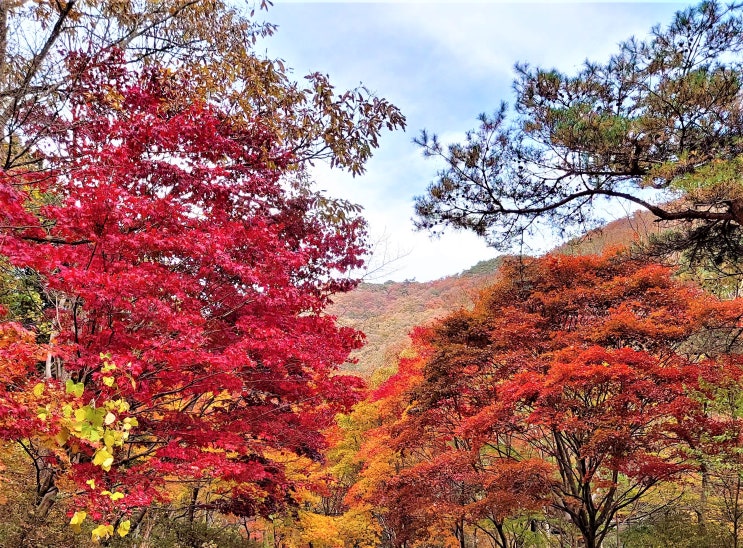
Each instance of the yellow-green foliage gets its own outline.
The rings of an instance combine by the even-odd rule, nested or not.
[[[673,187],[685,192],[689,201],[708,201],[716,198],[729,200],[739,198],[743,195],[742,175],[743,171],[743,157],[737,156],[731,159],[718,158],[706,164],[676,178],[672,182]]]

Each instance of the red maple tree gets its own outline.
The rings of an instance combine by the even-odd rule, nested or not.
[[[341,327],[323,311],[332,294],[355,286],[348,274],[363,262],[365,226],[360,217],[329,212],[318,197],[287,177],[292,157],[259,117],[238,121],[229,115],[228,106],[187,101],[188,75],[150,68],[140,73],[129,72],[115,57],[89,64],[79,91],[72,98],[66,118],[44,144],[47,155],[35,157],[27,169],[0,173],[0,251],[14,267],[33,270],[40,276],[52,326],[51,369],[26,366],[26,376],[57,392],[81,390],[81,402],[94,409],[96,402],[119,401],[115,420],[130,418],[124,443],[103,469],[95,461],[105,440],[63,439],[59,454],[37,451],[38,464],[62,472],[66,465],[84,488],[88,502],[110,501],[100,491],[117,489],[126,496],[117,503],[125,508],[142,507],[169,496],[168,482],[192,483],[194,504],[198,504],[199,487],[212,482],[211,506],[239,514],[270,513],[287,500],[288,483],[277,455],[294,453],[318,458],[325,442],[319,431],[357,400],[362,383],[357,377],[334,374],[360,342],[360,333]],[[27,438],[29,433],[4,427],[4,438]],[[64,410],[51,411],[46,421],[63,420]],[[77,455],[65,463],[61,453]]]

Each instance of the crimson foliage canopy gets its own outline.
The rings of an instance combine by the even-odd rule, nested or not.
[[[51,385],[68,381],[85,384],[84,401],[91,404],[120,396],[137,422],[107,475],[92,463],[96,445],[74,447],[82,455],[70,465],[80,481],[94,477],[105,485],[123,485],[128,505],[139,507],[166,496],[165,479],[225,480],[215,504],[238,513],[268,512],[285,498],[286,481],[277,455],[292,453],[316,458],[325,444],[319,429],[356,400],[361,380],[333,373],[360,341],[358,332],[336,326],[335,319],[322,313],[332,293],[352,288],[348,273],[361,264],[364,251],[364,223],[360,218],[329,212],[315,195],[285,177],[292,158],[259,117],[238,121],[219,105],[187,101],[188,78],[152,68],[138,75],[109,60],[88,70],[79,93],[70,101],[69,115],[44,145],[48,153],[31,169],[0,173],[0,252],[16,267],[38,273],[52,327],[52,366],[43,374],[30,365],[26,373]],[[114,364],[125,382],[107,383],[103,362]],[[5,431],[6,437],[24,437],[28,432]]]

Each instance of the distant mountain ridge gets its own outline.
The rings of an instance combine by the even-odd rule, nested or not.
[[[383,369],[393,361],[395,356],[408,345],[408,334],[413,327],[425,324],[442,317],[459,308],[472,306],[475,297],[494,277],[503,258],[481,262],[459,275],[451,276],[428,282],[407,281],[403,282],[364,283],[350,293],[338,295],[329,312],[339,318],[341,324],[359,329],[366,334],[366,345],[354,354],[359,363],[348,365],[346,370],[357,372],[365,376],[384,375]]]
[[[346,365],[346,371],[358,373],[374,381],[386,378],[394,366],[395,358],[408,344],[408,333],[416,326],[427,324],[461,308],[470,308],[481,290],[491,284],[505,256],[501,256],[490,260],[482,261],[459,274],[428,282],[417,282],[413,281],[376,283],[363,283],[352,292],[336,296],[334,303],[327,312],[338,317],[341,324],[359,329],[366,334],[366,346],[353,354],[358,363]],[[651,234],[657,234],[663,230],[651,213],[639,211],[624,218],[619,219],[559,246],[551,252],[576,255],[601,253],[608,248],[644,240]]]

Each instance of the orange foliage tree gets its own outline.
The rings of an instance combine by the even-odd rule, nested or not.
[[[580,532],[587,547],[598,547],[611,529],[617,512],[633,504],[653,487],[695,469],[695,456],[710,449],[709,439],[739,444],[737,420],[706,412],[704,403],[716,384],[741,381],[741,364],[727,335],[735,330],[743,309],[738,301],[722,302],[672,278],[667,268],[617,252],[598,257],[553,257],[505,264],[495,285],[483,293],[474,310],[453,314],[415,340],[423,357],[416,363],[417,377],[400,368],[408,383],[395,376],[380,390],[382,399],[396,398],[400,407],[397,417],[386,426],[387,444],[397,452],[398,471],[373,486],[381,500],[411,514],[404,521],[410,541],[426,529],[415,521],[445,520],[463,546],[465,524],[487,531],[497,546],[509,546],[518,531],[506,529],[506,518],[541,508],[558,516],[566,516]]]

